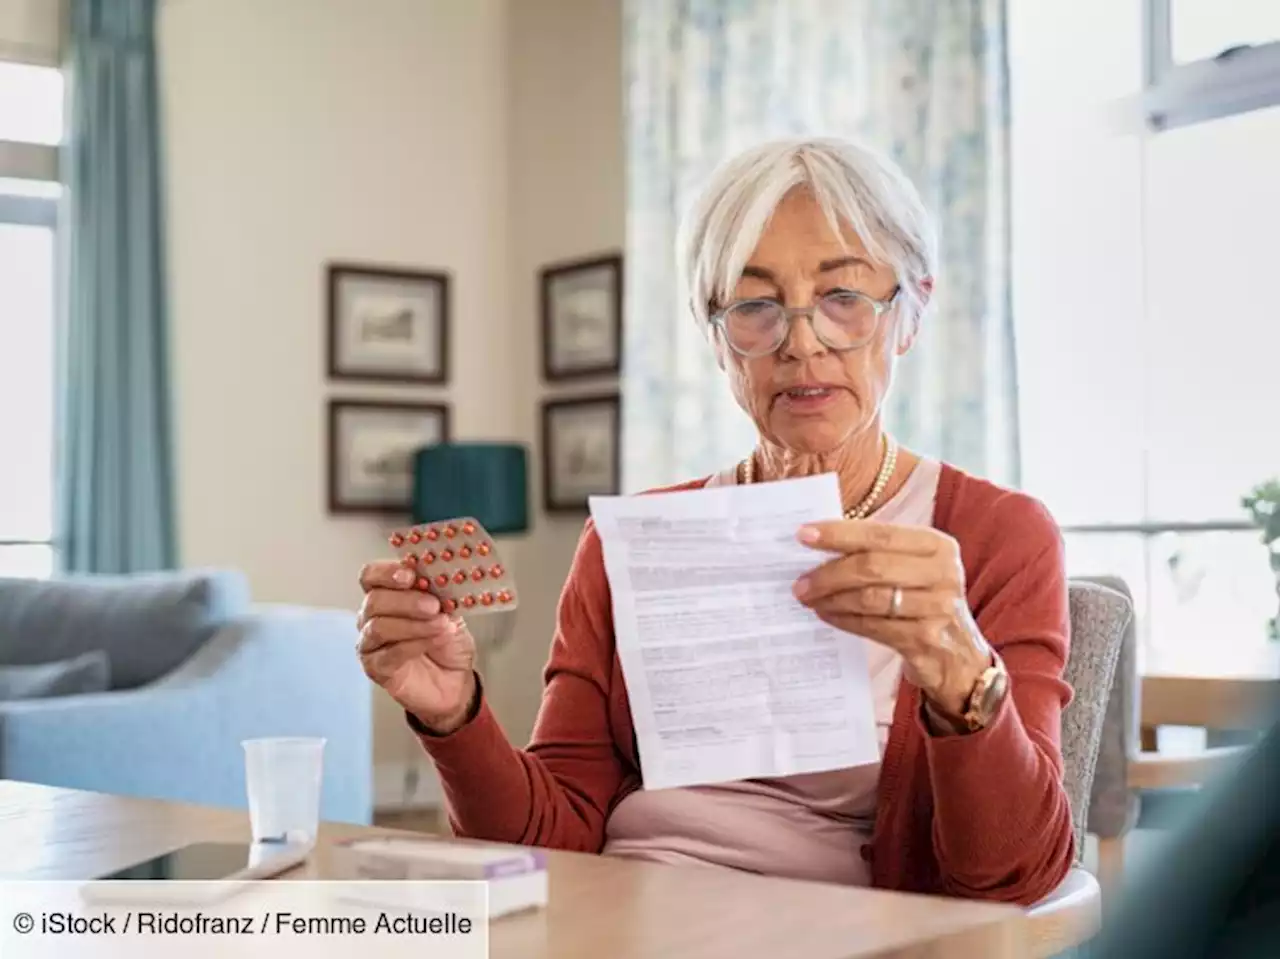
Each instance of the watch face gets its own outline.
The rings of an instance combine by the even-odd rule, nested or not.
[[[984,694],[981,707],[984,721],[995,713],[1005,694],[1008,683],[1008,674],[1001,670],[993,677]]]

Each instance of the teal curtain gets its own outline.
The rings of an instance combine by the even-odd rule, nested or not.
[[[156,0],[69,0],[68,119],[62,174],[66,188],[66,282],[59,337],[57,506],[59,558],[63,572],[123,573],[170,568],[176,563],[170,429],[163,223],[155,33]]]
[[[893,157],[913,180],[939,224],[941,266],[935,298],[916,345],[899,366],[885,421],[904,445],[996,480],[1016,484],[1018,456],[1006,226],[1006,109],[1005,0],[627,0],[625,7],[627,218],[623,391],[623,481],[628,492],[685,480],[730,466],[754,446],[755,430],[733,401],[723,374],[676,287],[674,245],[680,216],[717,162],[761,140],[782,135],[835,135],[861,140]]]

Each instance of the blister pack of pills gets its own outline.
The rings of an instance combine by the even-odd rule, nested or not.
[[[390,545],[399,552],[402,562],[415,570],[418,576],[416,588],[439,596],[445,613],[458,613],[465,616],[516,609],[519,601],[514,581],[500,557],[493,539],[475,518],[461,517],[456,519],[415,526],[394,532],[390,538]]]

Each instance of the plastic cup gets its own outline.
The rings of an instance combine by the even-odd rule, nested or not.
[[[246,786],[252,834],[254,843],[314,843],[318,833],[325,738],[275,737],[244,740],[246,768]]]

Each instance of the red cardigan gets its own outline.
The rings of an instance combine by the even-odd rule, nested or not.
[[[883,759],[873,840],[864,848],[874,887],[1030,904],[1051,892],[1065,878],[1076,854],[1071,812],[1062,781],[1059,719],[1073,692],[1062,678],[1068,649],[1068,598],[1061,537],[1055,522],[1037,501],[943,465],[933,525],[958,540],[966,573],[969,604],[985,637],[999,651],[1011,675],[1011,693],[992,724],[976,734],[933,737],[922,720],[919,691],[903,680]],[[603,848],[606,818],[621,799],[642,784],[634,733],[613,631],[610,595],[599,538],[588,520],[560,599],[556,628],[544,674],[545,690],[529,746],[521,751],[510,743],[482,694],[478,712],[467,724],[447,736],[418,735],[440,775],[453,829],[459,836],[597,853]],[[670,489],[697,488],[705,479]]]

